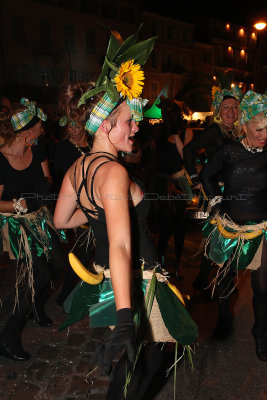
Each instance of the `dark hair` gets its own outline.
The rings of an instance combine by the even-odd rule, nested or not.
[[[229,95],[225,95],[223,98],[222,102],[220,103],[222,104],[223,101],[227,99],[233,99],[237,101],[237,99],[233,96]]]
[[[66,116],[71,120],[84,123],[88,118],[94,106],[99,101],[101,97],[101,93],[93,98],[88,99],[84,105],[77,107],[80,99],[85,92],[95,87],[94,82],[85,83],[79,82],[75,83],[67,83],[62,85],[59,91],[58,101],[58,105],[59,111],[62,116]]]

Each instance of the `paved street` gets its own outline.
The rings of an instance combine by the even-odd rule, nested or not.
[[[184,279],[178,282],[182,291],[191,295],[191,313],[199,325],[199,339],[195,347],[194,364],[194,372],[191,372],[187,359],[180,362],[177,369],[176,400],[267,400],[267,365],[256,358],[253,339],[250,332],[253,321],[251,301],[251,294],[249,274],[241,275],[239,279],[239,294],[234,296],[233,308],[235,316],[234,325],[234,331],[231,337],[223,342],[216,342],[211,337],[216,321],[216,303],[205,303],[201,295],[193,293],[192,282],[197,273],[201,254],[193,257],[199,248],[201,239],[200,224],[188,224],[185,246],[182,263]],[[100,400],[105,399],[105,394],[109,379],[97,379],[93,382],[88,374],[90,370],[89,359],[91,354],[106,333],[106,329],[97,329],[93,330],[88,328],[89,321],[86,319],[62,332],[58,332],[58,327],[65,317],[64,313],[55,303],[57,292],[49,298],[47,305],[47,314],[52,317],[55,322],[52,328],[42,328],[32,321],[28,322],[23,334],[24,349],[32,354],[32,359],[25,362],[16,362],[0,357],[0,400]],[[4,300],[10,291],[11,283],[14,278],[14,267],[0,269],[0,298]],[[173,375],[171,375],[166,384],[156,396],[156,400],[173,400]],[[167,260],[171,269],[174,263],[172,244],[171,240]],[[1,322],[5,319],[6,310],[3,306],[1,314]]]

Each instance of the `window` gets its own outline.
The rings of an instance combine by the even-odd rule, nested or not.
[[[167,38],[169,39],[173,39],[173,27],[172,26],[168,26],[167,29]]]
[[[98,4],[97,2],[93,2],[88,0],[81,0],[80,7],[82,12],[86,12],[90,14],[97,15],[98,15]]]
[[[17,15],[13,15],[13,40],[18,43],[22,43],[25,42],[26,39],[25,34],[25,28],[24,17],[16,14]]]
[[[89,54],[94,54],[95,52],[95,33],[93,31],[89,30],[87,30],[86,39],[86,52]]]
[[[114,3],[103,3],[102,8],[101,15],[106,18],[113,19],[117,19],[117,9]]]
[[[133,10],[129,8],[123,8],[121,11],[121,19],[122,21],[130,24],[135,23],[135,14]]]
[[[183,44],[187,43],[188,39],[188,37],[187,30],[185,29],[183,29],[181,30],[182,34],[182,43],[185,43]]]
[[[65,26],[64,29],[64,46],[66,50],[73,51],[74,49],[74,30],[73,28],[69,26]]]
[[[157,97],[158,93],[158,83],[156,82],[151,82],[151,98],[154,99]]]
[[[49,50],[51,46],[51,38],[50,27],[50,23],[49,21],[41,20],[40,23],[40,46],[45,50]]]
[[[44,71],[41,71],[40,76],[40,82],[41,86],[47,86],[45,87],[51,86],[51,71],[46,70],[42,70]]]

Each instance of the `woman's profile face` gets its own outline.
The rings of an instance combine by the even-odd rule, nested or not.
[[[255,118],[251,119],[248,123],[244,125],[244,129],[246,133],[248,142],[249,142],[250,146],[255,147],[265,147],[267,143],[267,118],[266,118],[263,113],[261,118],[261,116],[255,119]]]
[[[128,152],[132,152],[134,139],[135,134],[137,133],[139,129],[136,123],[132,118],[131,112],[129,107],[125,101],[120,105],[120,109],[118,113],[116,124],[109,132],[109,140],[115,147],[119,151]]]
[[[68,136],[69,134],[69,139],[74,140],[72,141],[77,141],[81,140],[84,134],[84,128],[80,125],[76,123],[76,124],[72,126],[68,126],[67,128]]]
[[[226,98],[221,104],[219,113],[222,120],[223,124],[229,127],[230,128],[232,128],[233,124],[237,121],[238,117],[238,111],[239,107],[238,102],[236,99],[232,98]]]

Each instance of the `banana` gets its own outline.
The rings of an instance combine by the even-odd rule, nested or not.
[[[234,239],[238,237],[239,236],[244,235],[244,238],[250,240],[248,239],[253,239],[258,236],[262,234],[262,230],[259,230],[251,232],[228,232],[222,225],[218,223],[217,227],[218,227],[219,232],[226,238],[230,239]]]
[[[96,285],[102,282],[104,277],[104,276],[103,272],[98,274],[94,274],[87,270],[78,258],[71,252],[70,254],[69,252],[69,260],[70,264],[74,271],[81,279],[87,283],[92,285]]]
[[[168,281],[168,285],[169,287],[179,299],[185,307],[185,303],[183,297],[181,293],[175,285],[174,285],[169,282]]]

